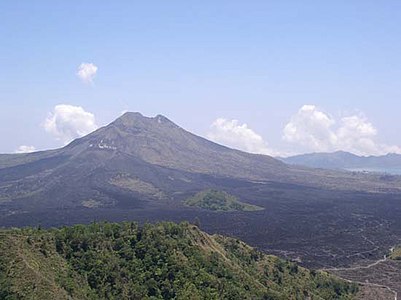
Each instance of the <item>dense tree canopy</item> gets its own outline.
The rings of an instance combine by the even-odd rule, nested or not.
[[[0,231],[0,299],[192,299],[304,299],[307,295],[314,299],[351,299],[351,295],[356,291],[356,286],[348,283],[322,272],[311,272],[293,263],[263,254],[238,240],[217,235],[211,236],[201,231],[194,225],[187,224],[163,223],[152,225],[146,224],[141,228],[135,223],[97,223],[47,230],[29,228]]]

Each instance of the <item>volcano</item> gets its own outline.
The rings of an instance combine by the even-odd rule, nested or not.
[[[358,190],[379,192],[398,191],[400,179],[396,176],[383,178],[378,175],[360,174],[346,172],[322,170],[288,165],[267,155],[250,154],[220,145],[186,131],[162,115],[147,118],[139,113],[127,112],[110,124],[72,142],[68,145],[59,149],[26,154],[0,155],[0,213],[4,219],[18,220],[19,216],[32,212],[73,210],[120,209],[127,210],[149,209],[182,209],[184,198],[206,189],[229,190],[237,187],[275,183],[288,187],[305,187],[332,190]]]

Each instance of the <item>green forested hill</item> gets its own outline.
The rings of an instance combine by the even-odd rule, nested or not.
[[[262,210],[265,208],[241,202],[235,197],[223,191],[212,189],[207,189],[209,190],[202,191],[198,193],[184,202],[187,205],[215,211],[253,211]]]
[[[238,240],[217,235],[209,235],[199,230],[196,226],[188,224],[162,223],[140,227],[135,223],[96,223],[89,225],[79,225],[57,229],[46,230],[36,229],[16,229],[0,231],[0,299],[192,299],[351,299],[357,287],[325,273],[307,270],[292,263],[259,252]]]

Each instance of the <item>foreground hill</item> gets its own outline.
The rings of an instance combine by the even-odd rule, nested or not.
[[[163,223],[139,227],[134,223],[102,223],[46,230],[28,228],[4,230],[0,231],[0,299],[212,299],[351,299],[357,290],[356,286],[336,278],[323,272],[310,271],[290,262],[262,254],[238,240],[217,235],[209,235],[199,230],[196,226],[187,224]]]
[[[381,156],[359,156],[348,152],[340,151],[331,153],[313,153],[300,155],[284,158],[280,158],[282,161],[290,164],[299,165],[316,168],[337,169],[355,170],[364,171],[388,173],[401,175],[401,154],[389,154]]]

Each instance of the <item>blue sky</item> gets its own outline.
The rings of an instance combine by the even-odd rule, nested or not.
[[[2,0],[0,7],[0,153],[13,152],[23,145],[43,149],[59,147],[68,141],[62,137],[66,129],[73,136],[91,128],[107,124],[126,110],[139,111],[146,115],[163,114],[190,131],[243,150],[271,154],[345,150],[366,155],[400,151],[401,75],[401,1],[117,1],[12,1]],[[92,63],[98,68],[91,83],[76,76],[81,63]],[[59,103],[81,108],[94,116],[95,120],[81,121],[89,115],[73,109],[68,118],[63,118],[65,111],[54,109]],[[51,126],[46,128],[46,118]]]

